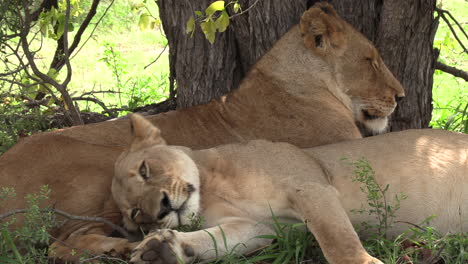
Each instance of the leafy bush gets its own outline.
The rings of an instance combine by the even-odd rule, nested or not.
[[[22,222],[20,226],[12,231],[9,227],[16,222],[16,217],[13,215],[11,220],[0,223],[0,263],[19,263],[23,264],[36,263],[48,263],[48,246],[50,242],[48,231],[57,225],[54,212],[50,211],[50,207],[43,208],[40,205],[48,200],[50,190],[44,185],[38,194],[27,195],[25,198],[27,202],[27,207],[25,212],[22,216]],[[10,198],[14,196],[14,190],[4,188],[0,192],[0,205],[2,200]]]
[[[30,108],[25,106],[25,103],[17,97],[11,96],[6,96],[0,99],[0,155],[6,151],[18,141],[20,137],[23,137],[39,131],[43,131],[47,129],[50,123],[43,117],[44,110],[37,107]]]

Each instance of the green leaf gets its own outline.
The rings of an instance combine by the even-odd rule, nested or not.
[[[57,77],[59,73],[55,68],[50,68],[50,69],[47,74],[47,76],[51,77],[52,79],[56,80]]]
[[[44,37],[47,37],[47,34],[49,30],[48,25],[48,24],[40,22],[40,31]]]
[[[143,30],[147,28],[148,28],[150,20],[150,16],[147,12],[143,12],[140,16],[138,26],[139,24],[140,30],[144,31]]]
[[[195,28],[195,21],[192,15],[188,21],[187,20],[186,29],[186,34],[192,34],[194,32]]]
[[[208,7],[205,11],[206,15],[209,16],[213,15],[216,11],[220,11],[224,10],[225,2],[223,1],[215,1],[209,6]]]
[[[216,26],[219,32],[224,32],[227,28],[229,24],[229,17],[228,13],[224,10],[221,14],[216,21]]]
[[[202,30],[205,35],[206,39],[212,44],[214,43],[215,39],[216,26],[214,21],[210,20],[202,22],[201,22],[200,26]]]
[[[238,2],[236,2],[235,4],[234,2],[233,9],[235,13],[238,13],[241,7],[240,6]]]
[[[73,32],[74,31],[74,27],[73,23],[69,23],[68,28],[68,32]]]
[[[197,16],[198,17],[202,17],[203,16],[203,12],[201,11],[195,11],[195,13]]]

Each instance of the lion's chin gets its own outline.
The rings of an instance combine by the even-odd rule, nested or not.
[[[379,134],[385,132],[386,129],[388,125],[388,116],[381,112],[380,111],[378,115],[375,115],[375,109],[374,111],[370,111],[361,107],[357,107],[354,109],[354,113],[355,119],[356,121],[361,124],[373,135]],[[392,110],[389,114],[391,114]]]
[[[388,125],[388,118],[386,117],[378,117],[380,118],[366,119],[362,120],[361,123],[363,123],[365,127],[373,132],[373,133],[378,134],[379,134],[385,131]]]

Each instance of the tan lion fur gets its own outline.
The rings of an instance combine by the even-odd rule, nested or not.
[[[356,160],[365,156],[374,169],[377,182],[382,186],[390,185],[385,197],[392,202],[396,194],[402,193],[408,196],[396,212],[395,220],[418,224],[431,215],[436,215],[429,224],[443,234],[450,232],[467,232],[468,225],[468,135],[441,130],[410,130],[307,149],[300,149],[287,143],[278,143],[262,140],[220,146],[204,150],[192,150],[188,148],[154,143],[161,140],[159,130],[141,117],[133,115],[132,123],[144,123],[146,133],[149,129],[157,137],[136,138],[130,150],[123,153],[116,163],[112,191],[125,219],[127,227],[134,229],[139,225],[148,228],[173,228],[189,222],[189,215],[198,214],[204,219],[203,230],[185,233],[164,229],[154,231],[147,236],[132,255],[132,263],[144,264],[155,263],[176,264],[177,260],[171,252],[186,263],[196,260],[211,260],[234,249],[239,253],[246,253],[267,245],[271,240],[256,238],[261,235],[273,234],[272,212],[281,219],[294,219],[305,222],[318,241],[329,263],[382,263],[365,252],[352,225],[365,222],[376,223],[375,215],[350,213],[352,209],[368,208],[366,195],[360,190],[361,184],[352,181],[354,167],[342,159]],[[389,235],[395,236],[408,228],[408,224],[398,223],[389,231]],[[145,178],[139,173],[141,165],[145,165]],[[146,220],[132,216],[133,209]],[[159,217],[164,208],[172,211]],[[165,207],[162,200],[165,195],[168,199]],[[212,239],[217,239],[218,249]]]
[[[162,130],[163,136],[169,144],[182,145],[197,149],[235,142],[245,142],[252,139],[263,138],[274,141],[284,141],[303,147],[309,147],[362,137],[354,122],[361,122],[375,130],[382,130],[396,105],[395,96],[404,96],[403,88],[386,67],[375,48],[367,39],[336,15],[332,7],[326,4],[318,4],[305,13],[299,25],[293,27],[254,65],[237,90],[207,104],[148,117],[150,121]],[[0,213],[25,206],[21,199],[25,194],[37,192],[42,184],[48,184],[52,190],[52,202],[57,208],[75,215],[101,216],[113,221],[118,212],[110,194],[110,184],[115,160],[125,146],[130,143],[131,135],[127,120],[120,120],[59,130],[25,138],[0,157],[0,186],[16,188],[17,197],[0,208]],[[78,222],[74,222],[52,232],[66,243],[55,242],[54,247],[60,257],[68,258],[67,245],[100,254],[111,250],[114,240],[118,251],[128,246],[120,239],[106,238],[110,231],[101,225]],[[81,236],[102,239],[107,246],[100,248]]]

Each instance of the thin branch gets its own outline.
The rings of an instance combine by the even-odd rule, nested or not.
[[[66,4],[67,6],[65,12],[64,30],[62,35],[63,41],[63,49],[64,55],[63,60],[65,60],[67,70],[67,74],[65,79],[62,84],[63,87],[67,87],[71,79],[72,74],[72,70],[70,62],[70,56],[68,44],[68,31],[70,16],[71,7],[70,0],[66,0]]]
[[[112,117],[116,117],[115,112],[112,111],[108,109],[104,103],[98,99],[97,98],[89,97],[79,96],[81,97],[73,97],[72,100],[77,101],[81,100],[82,101],[88,101],[93,102],[97,104],[103,108],[105,112],[109,114]]]
[[[40,106],[44,106],[49,108],[49,109],[51,108],[46,105],[49,103],[50,99],[50,97],[47,97],[40,100],[36,100],[29,98],[28,98],[25,96],[21,96],[22,98],[27,100],[28,101],[24,103],[26,107],[31,108],[39,107]]]
[[[8,79],[0,77],[0,81],[4,81],[12,84],[17,85],[21,87],[28,88],[33,86],[37,84],[37,83],[32,84],[28,85],[22,83],[14,80],[15,79]]]
[[[69,48],[69,54],[72,54],[78,45],[81,40],[81,38],[86,29],[97,12],[97,8],[100,2],[100,0],[93,0],[92,4],[87,14],[87,15],[77,31],[72,43]],[[54,55],[54,58],[50,66],[50,68],[54,68],[58,71],[62,68],[65,63],[65,61],[61,58],[62,52],[63,54],[63,49],[60,48],[63,41],[63,35],[58,41],[59,44],[56,51]]]
[[[468,72],[464,71],[452,66],[447,65],[439,61],[436,61],[435,66],[435,68],[442,71],[450,74],[456,77],[462,78],[463,79],[468,82]]]
[[[72,215],[61,210],[57,209],[42,209],[39,211],[44,212],[53,212],[56,214],[66,218],[70,220],[77,220],[82,221],[102,223],[107,225],[109,226],[118,232],[122,235],[127,239],[130,239],[131,237],[127,231],[123,228],[113,223],[108,220],[101,217],[96,217],[80,216]],[[26,209],[16,209],[3,214],[0,214],[0,220],[14,215],[26,213],[30,210]]]
[[[166,44],[162,51],[160,53],[155,60],[154,60],[150,63],[144,67],[145,70],[159,59],[166,49],[168,45],[169,44]]]
[[[239,13],[233,15],[228,18],[231,19],[244,14],[246,13],[257,4],[260,0],[256,0],[253,4],[246,9],[242,11]]]
[[[435,9],[439,12],[442,12],[448,15],[449,15],[450,18],[456,23],[460,30],[465,36],[468,40],[468,35],[465,31],[463,27],[461,25],[454,17],[449,11],[438,8]],[[463,23],[466,24],[466,23],[467,22]]]
[[[404,223],[410,225],[419,229],[422,231],[426,232],[427,230],[427,229],[416,224],[410,222],[404,221],[396,221],[393,223]]]
[[[109,90],[105,90],[107,91],[92,91],[83,93],[81,96],[93,95],[97,93],[121,93],[121,92]]]
[[[115,0],[112,0],[112,1],[109,5],[105,10],[102,16],[99,18],[87,39],[84,41],[78,50],[71,58],[72,59],[79,53],[84,46],[89,40],[93,35],[99,24],[104,17],[107,13],[113,4],[114,4]],[[70,50],[74,50],[78,44],[78,41],[75,46],[74,43],[75,45],[75,40],[70,48]],[[100,0],[96,0],[98,1]],[[93,3],[94,5],[94,2]]]
[[[437,8],[436,9],[440,17],[444,20],[450,29],[455,38],[461,46],[466,54],[468,51],[466,47],[464,46],[462,42],[459,38],[456,32],[452,26],[449,21],[445,16],[445,14],[447,11]],[[461,31],[463,32],[466,37],[467,35],[465,31],[464,31],[462,27],[460,27]],[[458,21],[457,23],[456,21],[457,25],[459,25]]]
[[[11,70],[7,73],[0,73],[0,77],[4,77],[8,76],[13,75],[22,71],[26,69],[29,64],[24,65],[26,66],[21,66],[19,67],[15,70]]]

